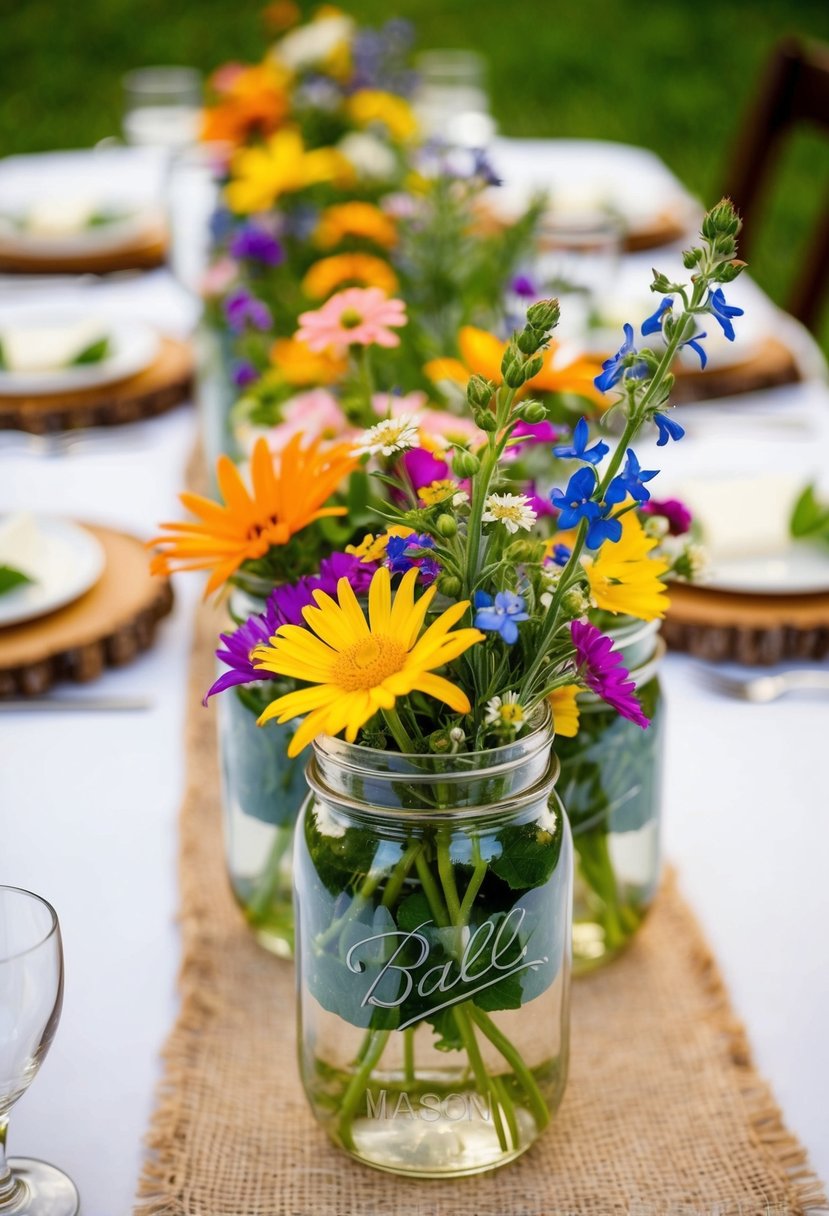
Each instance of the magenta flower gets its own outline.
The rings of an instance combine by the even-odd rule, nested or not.
[[[676,499],[658,500],[652,499],[640,505],[640,513],[662,517],[668,522],[670,535],[677,536],[686,533],[692,525],[692,514],[685,504]]]
[[[575,620],[570,624],[571,636],[576,652],[576,659],[580,674],[586,685],[622,716],[646,729],[650,721],[643,713],[636,695],[635,686],[622,662],[621,654],[613,649],[613,639],[602,634],[597,627],[587,621]]]
[[[536,518],[547,517],[555,517],[558,513],[556,509],[547,495],[539,495],[536,484],[533,480],[527,484],[525,491],[527,499],[527,504],[536,514]]]
[[[533,424],[518,420],[512,431],[512,438],[520,438],[523,442],[511,445],[508,451],[512,453],[517,453],[532,445],[542,443],[556,443],[570,434],[568,427],[558,427],[548,420],[543,420],[542,422]]]
[[[451,476],[449,466],[446,462],[436,457],[429,450],[422,448],[413,448],[406,451],[401,458],[401,466],[406,478],[415,492],[437,481],[442,481],[447,479]]]

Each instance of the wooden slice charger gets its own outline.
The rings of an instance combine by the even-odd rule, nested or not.
[[[41,694],[60,679],[83,683],[97,678],[107,666],[124,666],[152,644],[158,622],[171,611],[174,596],[168,580],[150,575],[147,549],[137,537],[107,528],[83,524],[105,548],[105,568],[98,582],[76,601],[52,613],[33,620],[0,628],[0,697]]]
[[[697,401],[720,398],[798,382],[801,378],[796,360],[790,349],[776,338],[768,337],[759,347],[751,359],[720,368],[715,367],[704,370],[680,366],[676,368],[676,379],[671,398],[673,404],[686,404]]]
[[[669,647],[687,652],[698,658],[713,662],[732,661],[750,665],[769,665],[789,660],[809,659],[818,660],[829,654],[829,591],[799,595],[762,595],[726,592],[706,587],[672,584],[670,590],[671,605],[661,631]]]
[[[51,252],[46,248],[41,254],[17,249],[10,243],[0,242],[0,272],[20,275],[57,274],[106,274],[126,271],[155,269],[165,263],[168,245],[166,232],[163,226],[154,224],[139,233],[129,241],[109,249],[66,254]]]
[[[35,434],[45,434],[88,427],[121,425],[157,415],[188,399],[192,394],[194,374],[194,353],[190,342],[163,336],[154,362],[138,373],[118,382],[68,392],[27,397],[0,395],[0,429],[16,429]]]

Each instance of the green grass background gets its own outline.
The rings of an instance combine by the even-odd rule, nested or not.
[[[375,23],[397,14],[416,22],[419,46],[470,46],[488,58],[493,108],[502,132],[517,136],[606,138],[644,145],[656,151],[688,186],[708,203],[718,198],[735,134],[774,41],[791,32],[829,42],[828,0],[702,0],[638,4],[623,0],[355,0],[345,6],[360,20]],[[188,63],[207,71],[230,58],[257,59],[264,43],[259,0],[30,0],[0,0],[0,152],[9,153],[88,145],[120,130],[120,78],[127,69],[153,63]],[[768,208],[761,241],[752,258],[752,272],[773,297],[784,303],[792,271],[804,253],[829,181],[829,140],[804,130],[790,143]],[[829,317],[821,335],[829,339]]]

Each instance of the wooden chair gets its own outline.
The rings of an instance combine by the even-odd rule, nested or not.
[[[787,38],[778,44],[766,70],[759,92],[742,128],[729,163],[725,193],[732,198],[743,219],[744,227],[740,240],[741,252],[747,253],[755,239],[762,200],[785,138],[800,124],[816,125],[829,135],[829,46]],[[814,332],[817,328],[829,281],[829,199],[827,195],[826,204],[808,245],[806,264],[799,273],[786,308]]]

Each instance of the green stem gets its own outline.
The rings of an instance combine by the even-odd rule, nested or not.
[[[371,1074],[381,1058],[390,1034],[391,1030],[371,1031],[371,1041],[361,1060],[360,1066],[353,1076],[344,1095],[340,1114],[339,1125],[342,1141],[345,1147],[352,1150],[355,1148],[352,1134],[353,1119],[360,1101],[366,1091]]]
[[[407,1084],[414,1084],[416,1077],[415,1072],[414,1041],[415,1027],[407,1027],[403,1032],[404,1040],[403,1044],[404,1054],[404,1078]]]
[[[412,755],[417,749],[405,729],[396,708],[382,710],[382,715],[394,739],[402,753]]]
[[[469,1014],[473,1021],[492,1043],[508,1062],[525,1090],[529,1099],[532,1112],[539,1130],[543,1129],[549,1121],[550,1116],[549,1111],[531,1071],[527,1067],[518,1051],[508,1038],[503,1034],[487,1013],[476,1006],[469,1008]]]
[[[488,864],[481,856],[479,838],[475,836],[472,843],[472,849],[474,868],[460,907],[459,916],[460,922],[465,924],[469,922],[473,905],[487,872]]]
[[[507,1151],[509,1146],[507,1140],[502,1117],[497,1089],[487,1071],[470,1020],[471,1011],[464,1004],[452,1007],[452,1013],[462,1039],[475,1077],[482,1094],[490,1094],[492,1102],[493,1123],[495,1127],[500,1147],[503,1151]],[[512,1121],[516,1122],[512,1113]]]
[[[261,922],[271,910],[277,891],[282,884],[283,877],[280,871],[281,862],[293,843],[293,829],[277,827],[274,840],[270,852],[251,897],[247,904],[249,919],[255,923]]]

